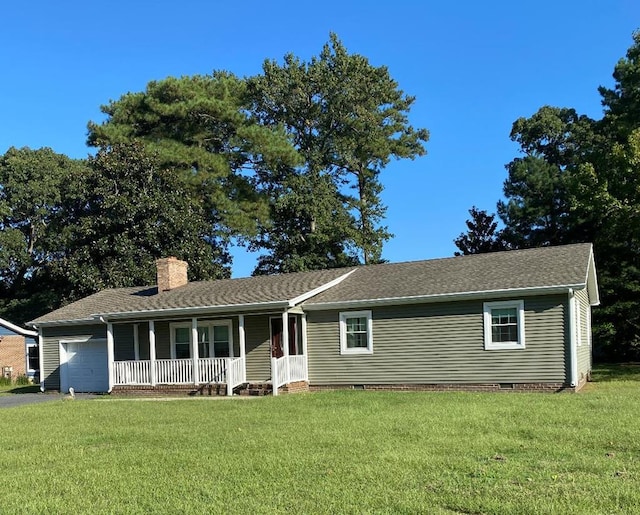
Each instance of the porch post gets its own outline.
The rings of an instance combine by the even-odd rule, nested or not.
[[[245,358],[246,350],[245,345],[246,347],[245,332],[244,319],[244,315],[238,315],[239,333],[239,350],[240,358]]]
[[[114,383],[114,343],[113,328],[113,324],[109,322],[107,325],[107,349],[108,371],[108,392],[111,393]]]
[[[304,372],[305,378],[308,382],[309,375],[308,374],[308,367],[307,344],[307,325],[306,312],[301,315],[301,337],[302,353],[304,357]]]
[[[155,386],[157,381],[156,374],[156,348],[155,329],[155,325],[153,320],[149,320],[149,348],[150,370],[150,380],[151,386]]]
[[[198,362],[199,358],[198,339],[198,329],[197,318],[192,318],[191,344],[192,364],[193,373],[192,374],[192,379],[195,385],[199,384],[199,369]]]
[[[289,330],[288,315],[288,311],[285,309],[282,316],[283,322],[282,338],[283,342],[283,357],[285,357],[284,364],[285,362],[285,373],[286,383],[289,383],[290,381],[289,354]]]

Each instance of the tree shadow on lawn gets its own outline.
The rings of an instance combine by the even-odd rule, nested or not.
[[[9,394],[20,394],[39,393],[40,389],[39,385],[26,385],[0,388],[0,393]]]
[[[640,381],[640,363],[625,363],[623,364],[600,364],[594,366],[592,374],[592,382],[598,382],[627,381]]]

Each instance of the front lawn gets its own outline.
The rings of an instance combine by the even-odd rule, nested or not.
[[[101,399],[85,401],[63,400],[1,411],[0,428],[3,470],[0,482],[0,506],[3,512],[36,513],[459,513],[567,514],[640,512],[640,369],[601,368],[585,392],[577,394],[473,393],[397,393],[350,391],[247,399],[215,400],[204,398],[164,401]]]

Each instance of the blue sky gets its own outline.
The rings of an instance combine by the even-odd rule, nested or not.
[[[431,132],[427,156],[411,161],[393,162],[382,174],[388,226],[395,237],[385,245],[383,256],[391,262],[450,256],[455,250],[452,240],[462,231],[471,205],[494,212],[506,174],[504,165],[517,155],[517,146],[509,140],[511,125],[518,117],[531,115],[542,105],[566,106],[597,118],[602,112],[597,86],[612,86],[612,69],[631,44],[631,33],[640,26],[640,1],[544,0],[533,2],[491,1],[421,1],[397,0],[393,2],[327,0],[323,2],[246,0],[242,2],[116,0],[101,2],[36,0],[3,4],[0,52],[3,76],[0,82],[0,154],[12,146],[48,147],[72,157],[85,157],[90,150],[85,145],[87,122],[102,120],[99,106],[126,93],[143,90],[147,82],[171,76],[203,74],[222,69],[243,76],[259,73],[265,58],[281,60],[288,51],[304,59],[317,55],[333,30],[350,52],[365,55],[373,65],[386,65],[405,92],[417,98],[409,118],[414,127],[426,127]],[[256,256],[236,248],[233,276],[247,276],[254,267]]]

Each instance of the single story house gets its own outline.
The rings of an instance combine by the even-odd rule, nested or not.
[[[0,317],[0,372],[3,377],[14,380],[20,376],[25,376],[32,381],[36,379],[39,364],[38,351],[36,340],[38,333],[32,330],[28,330],[12,323]]]
[[[588,243],[437,259],[225,280],[187,282],[187,264],[172,257],[157,261],[157,286],[106,289],[29,322],[38,331],[42,389],[111,392],[133,389],[192,388],[215,385],[229,395],[252,383],[268,384],[276,395],[281,390],[340,388],[377,389],[579,390],[591,374],[591,307],[600,304],[592,246]]]

